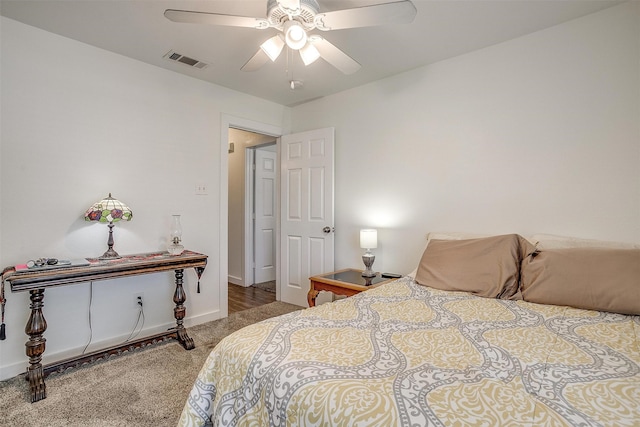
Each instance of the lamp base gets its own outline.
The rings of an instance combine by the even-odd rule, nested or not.
[[[365,253],[362,257],[364,265],[365,265],[365,269],[362,273],[362,277],[369,278],[375,277],[376,273],[371,268],[375,260],[375,256],[369,253]]]
[[[113,249],[114,244],[113,233],[113,229],[114,225],[111,221],[108,225],[109,229],[108,246],[108,250],[100,257],[97,259],[117,259],[122,257]]]
[[[169,245],[167,249],[169,254],[173,256],[181,255],[184,251],[184,246],[178,243],[174,243]]]
[[[117,259],[122,257],[111,247],[108,247],[110,248],[101,256],[97,259]]]

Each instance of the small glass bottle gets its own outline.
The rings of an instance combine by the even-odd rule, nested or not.
[[[171,238],[171,243],[168,247],[168,251],[170,255],[180,255],[184,250],[184,246],[181,244],[182,230],[180,219],[180,215],[172,215]]]

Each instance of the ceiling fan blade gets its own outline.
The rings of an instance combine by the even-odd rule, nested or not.
[[[186,23],[203,24],[224,26],[243,27],[264,29],[269,27],[268,21],[264,19],[258,18],[203,12],[168,9],[164,13],[165,17],[173,22]]]
[[[311,41],[318,51],[321,57],[330,64],[345,74],[352,74],[356,72],[361,68],[360,64],[334,45],[326,40],[318,36],[314,36]]]
[[[324,31],[333,30],[382,25],[408,23],[412,22],[416,14],[417,10],[411,1],[406,0],[356,8],[339,10],[316,15],[315,20],[317,28]]]
[[[241,68],[242,71],[248,72],[255,71],[262,67],[265,63],[269,61],[268,55],[260,47],[257,52],[253,56],[253,57],[246,62]]]

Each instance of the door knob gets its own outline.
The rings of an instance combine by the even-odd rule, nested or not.
[[[321,230],[326,234],[328,234],[335,231],[335,228],[333,227],[326,226]]]

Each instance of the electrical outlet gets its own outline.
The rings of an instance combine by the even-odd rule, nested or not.
[[[138,309],[143,306],[144,300],[144,294],[142,293],[136,293],[138,294],[134,294],[134,298],[135,308]]]

